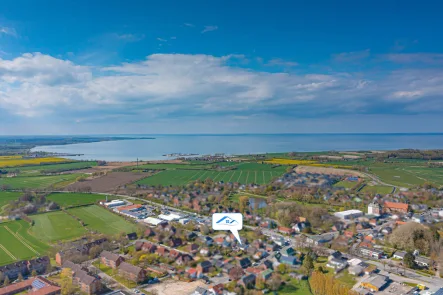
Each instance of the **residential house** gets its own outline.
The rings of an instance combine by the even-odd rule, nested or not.
[[[129,240],[136,240],[138,238],[137,233],[134,232],[132,233],[127,234],[128,241]]]
[[[202,273],[206,273],[210,271],[212,267],[212,263],[209,261],[202,261],[202,262],[198,264],[197,269],[198,271]]]
[[[408,212],[409,206],[408,204],[404,203],[389,202],[385,202],[384,205],[384,210],[387,212],[396,212],[405,214]]]
[[[271,269],[267,269],[263,271],[260,274],[261,277],[266,281],[271,278],[272,274],[273,274],[273,270]]]
[[[331,258],[325,266],[335,269],[337,273],[338,272],[343,269],[347,267],[347,265],[348,265],[346,260],[339,258]]]
[[[79,287],[82,293],[90,294],[94,294],[99,293],[102,289],[102,285],[101,278],[97,276],[98,277],[87,274],[89,273],[79,265],[75,264],[70,261],[66,261],[63,265],[63,268],[68,268],[72,270],[73,276],[73,284]]]
[[[295,250],[291,247],[287,246],[289,247],[285,247],[280,251],[281,255],[286,256],[292,256],[296,254]]]
[[[78,245],[76,245],[66,250],[61,251],[57,252],[55,258],[56,262],[58,265],[62,265],[64,261],[64,260],[68,260],[72,258],[72,257],[85,256],[89,255],[89,252],[92,247],[101,245],[107,241],[107,239],[103,238],[102,239],[98,239],[91,242],[86,243]]]
[[[279,226],[278,227],[278,231],[281,233],[290,235],[294,234],[295,230],[292,228],[285,227]]]
[[[26,280],[19,282],[0,288],[0,295],[28,294],[39,295],[54,295],[61,294],[61,288],[54,283],[42,277],[38,276],[36,277],[30,278]]]
[[[144,235],[144,236],[148,238],[148,237],[155,236],[155,233],[153,229],[149,228],[145,230]]]
[[[187,248],[188,252],[189,252],[193,254],[194,254],[198,252],[199,246],[196,244],[189,244]]]
[[[282,263],[292,266],[296,264],[297,264],[297,258],[294,256],[286,256],[282,255],[280,258],[280,263]]]
[[[246,257],[239,260],[239,266],[243,268],[244,269],[251,266],[252,264],[250,260],[248,260],[250,259]]]
[[[239,283],[241,285],[246,289],[251,289],[255,287],[256,276],[254,274],[250,274],[243,277],[242,277]]]
[[[240,267],[232,267],[229,271],[229,278],[232,280],[239,280],[244,274],[244,272],[242,268]]]
[[[273,269],[274,267],[273,268],[273,263],[269,260],[264,260],[263,263],[263,268],[268,269]]]
[[[368,256],[374,258],[379,259],[383,256],[384,252],[381,250],[374,249],[366,247],[359,247],[359,252],[364,256]]]
[[[407,252],[403,251],[396,251],[393,255],[392,257],[396,259],[398,259],[403,260],[405,255],[406,255]]]
[[[146,273],[145,270],[137,266],[124,262],[122,262],[118,268],[118,271],[120,275],[129,280],[136,282],[140,282],[144,281],[146,277]]]
[[[158,246],[156,250],[157,255],[164,257],[168,257],[169,255],[169,250],[166,248],[162,246]]]
[[[425,267],[429,267],[431,264],[430,258],[429,260],[428,258],[421,256],[416,256],[414,260],[415,263],[420,266]]]
[[[181,246],[182,244],[182,240],[179,238],[174,238],[174,237],[170,239],[169,242],[169,246],[174,248],[177,247]]]
[[[362,266],[357,265],[350,267],[348,270],[349,274],[356,276],[358,276],[362,274],[364,269]]]
[[[169,253],[169,258],[176,260],[181,254],[181,253],[176,250],[172,249]]]
[[[185,254],[183,254],[181,255],[177,258],[175,262],[179,265],[184,265],[188,263],[194,259],[189,255]]]
[[[324,246],[329,243],[334,239],[335,235],[328,235],[322,234],[324,235],[316,235],[306,236],[306,240],[305,238],[306,243],[307,243],[312,246]]]
[[[121,256],[117,254],[112,253],[108,251],[102,251],[101,255],[101,260],[103,264],[114,269],[118,268],[118,267],[124,260],[125,259]]]
[[[210,252],[208,248],[203,248],[200,250],[200,254],[203,256],[209,256]]]
[[[277,250],[278,250],[279,246],[277,244],[273,243],[270,243],[266,244],[265,248],[267,252],[273,252]]]
[[[11,280],[16,279],[20,272],[24,276],[28,275],[34,270],[36,270],[38,274],[42,274],[46,272],[46,270],[50,264],[50,260],[48,256],[42,257],[30,260],[24,260],[1,266],[0,267],[0,271],[6,278],[6,276]]]

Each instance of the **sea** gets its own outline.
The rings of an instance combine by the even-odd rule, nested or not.
[[[199,135],[195,134],[179,135],[121,135],[133,137],[137,139],[61,145],[43,146],[34,147],[32,151],[41,151],[68,154],[81,154],[77,156],[69,156],[68,158],[83,160],[98,160],[113,161],[160,160],[171,159],[164,155],[176,153],[203,155],[221,153],[228,155],[238,155],[268,153],[295,152],[344,151],[392,150],[397,149],[443,149],[443,133],[431,133],[409,134],[400,134],[222,134],[211,134]],[[136,137],[151,137],[155,139],[141,139]]]

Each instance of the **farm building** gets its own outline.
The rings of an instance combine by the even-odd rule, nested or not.
[[[352,209],[352,210],[343,211],[334,213],[334,216],[341,219],[347,220],[360,217],[363,216],[363,212],[359,210]]]

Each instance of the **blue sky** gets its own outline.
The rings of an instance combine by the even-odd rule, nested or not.
[[[436,1],[372,1],[365,3],[354,1],[54,1],[15,1],[4,0],[0,12],[0,134],[194,133],[377,132],[443,132],[443,21],[441,14],[443,3]]]

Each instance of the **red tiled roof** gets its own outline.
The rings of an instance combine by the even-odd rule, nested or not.
[[[394,209],[406,211],[408,210],[409,205],[404,203],[389,202],[385,202],[385,207],[389,209]]]

